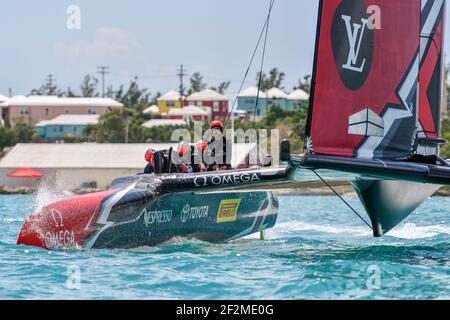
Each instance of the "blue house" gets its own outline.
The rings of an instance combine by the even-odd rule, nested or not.
[[[241,110],[246,111],[250,114],[254,114],[256,102],[258,94],[258,88],[254,87],[250,87],[242,91],[238,96],[238,109]],[[259,99],[257,112],[257,116],[265,116],[267,113],[267,107],[268,103],[267,98],[267,94],[261,90],[259,94]]]
[[[299,89],[289,94],[288,94],[277,88],[272,88],[266,92],[260,91],[259,96],[259,100],[257,112],[257,116],[262,117],[266,116],[271,107],[277,106],[286,111],[293,111],[303,104],[303,102],[309,100],[309,95],[304,91]],[[251,87],[244,90],[238,95],[238,109],[246,111],[253,115],[255,111],[255,107],[258,91],[257,87]]]
[[[299,108],[304,102],[309,100],[309,94],[299,88],[288,95],[287,100],[287,110],[289,111],[293,111]]]
[[[88,125],[93,125],[98,124],[99,119],[100,115],[61,115],[51,120],[39,122],[36,126],[36,132],[39,137],[47,139],[61,139],[65,137],[70,137],[83,138],[86,136],[85,131]]]

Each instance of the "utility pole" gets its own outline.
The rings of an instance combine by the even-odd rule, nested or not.
[[[185,70],[183,64],[181,64],[180,69],[177,70],[177,76],[178,76],[180,80],[180,84],[179,89],[180,99],[181,107],[183,107],[183,98],[185,89],[184,84],[184,77],[187,75]]]
[[[110,73],[110,68],[107,66],[99,66],[98,69],[97,73],[102,75],[102,96],[105,97],[105,76]]]
[[[54,84],[56,81],[56,80],[52,74],[49,74],[47,77],[46,82],[46,86],[48,91],[47,92],[48,95],[52,95],[55,94],[54,89]]]

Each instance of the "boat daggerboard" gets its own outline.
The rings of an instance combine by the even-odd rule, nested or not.
[[[309,113],[306,132],[308,139],[307,146],[310,153],[337,156],[374,159],[401,159],[411,155],[418,128],[418,85],[420,58],[421,0],[322,0],[320,3],[315,61]]]
[[[422,0],[421,17],[420,61],[419,94],[419,136],[430,138],[438,138],[440,131],[440,126],[443,86],[443,77],[444,73],[443,62],[444,25],[445,19],[445,0]]]

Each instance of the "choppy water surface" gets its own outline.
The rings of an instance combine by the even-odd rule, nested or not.
[[[229,244],[217,245],[177,238],[157,248],[142,248],[134,250],[103,250],[48,252],[43,250],[15,245],[17,235],[24,219],[43,199],[30,196],[0,196],[0,298],[15,299],[266,299],[450,299],[450,198],[432,198],[402,225],[382,239],[371,238],[371,232],[335,197],[281,197],[279,221],[276,227],[267,232],[267,241],[259,241],[254,237]],[[355,197],[347,199],[363,212]],[[79,271],[81,283],[77,282]]]

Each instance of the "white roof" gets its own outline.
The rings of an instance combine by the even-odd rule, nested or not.
[[[146,151],[150,147],[160,150],[169,148],[174,144],[99,144],[93,143],[67,144],[17,144],[0,162],[0,168],[6,168],[10,169],[21,168],[49,169],[68,168],[93,169],[97,168],[110,169],[143,169],[145,165],[144,155]]]
[[[288,95],[288,100],[298,100],[302,101],[310,99],[309,98],[309,94],[304,91],[300,89],[297,89]]]
[[[52,96],[15,96],[0,104],[0,106],[46,106],[50,107],[59,106],[82,107],[106,107],[119,108],[123,107],[123,104],[109,98],[71,98]]]
[[[204,116],[209,117],[210,113],[203,109],[192,105],[189,105],[189,106],[181,108],[173,108],[169,109],[168,115],[171,116]]]
[[[277,88],[273,88],[267,91],[267,95],[269,99],[275,99],[273,98],[280,99],[285,99],[289,96],[286,93],[281,90]]]
[[[98,115],[61,115],[51,120],[43,121],[42,121],[37,124],[36,123],[36,127],[41,127],[51,125],[55,126],[70,125],[94,125],[98,123],[100,116]]]
[[[185,120],[171,119],[151,119],[143,124],[142,127],[147,128],[159,127],[166,126],[183,126],[187,125],[186,121]]]
[[[8,100],[9,100],[9,98],[5,96],[1,95],[0,96],[0,103],[2,103]]]
[[[157,101],[176,101],[180,100],[180,93],[174,90],[171,90],[162,96],[157,99]]]
[[[194,93],[186,98],[189,101],[228,101],[228,99],[223,95],[211,89],[206,89],[202,91]]]
[[[143,111],[144,114],[155,113],[159,113],[159,108],[157,107],[159,106],[153,105],[147,108]]]
[[[239,93],[238,97],[243,97],[252,98],[257,97],[258,92],[258,88],[256,87],[250,87],[244,90]],[[265,96],[265,92],[264,91],[260,91],[260,95],[261,97]]]

